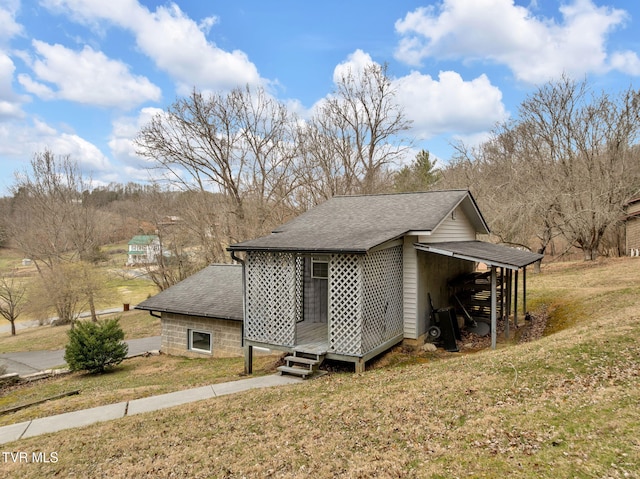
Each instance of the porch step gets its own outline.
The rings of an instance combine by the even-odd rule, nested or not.
[[[292,356],[288,356],[283,359],[288,363],[290,362],[295,363],[309,365],[315,366],[321,362],[317,359],[313,359],[305,357]]]
[[[280,375],[287,374],[298,376],[304,379],[313,374],[315,371],[309,369],[296,367],[280,366],[276,369],[280,372]]]
[[[277,369],[281,375],[286,374],[296,375],[305,379],[318,371],[318,368],[324,359],[324,354],[319,354],[315,352],[308,352],[296,350],[292,355],[287,356],[284,358],[286,365],[277,367]]]

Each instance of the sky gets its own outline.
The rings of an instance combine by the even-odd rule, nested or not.
[[[452,0],[430,1],[398,0],[274,0],[178,0],[174,2],[143,0],[0,0],[0,196],[9,194],[17,172],[27,171],[34,154],[47,149],[58,155],[69,155],[95,185],[150,181],[149,163],[136,155],[133,138],[152,117],[194,90],[224,92],[239,86],[260,86],[304,119],[335,88],[334,77],[346,67],[357,69],[371,62],[386,64],[400,103],[412,125],[410,132],[416,150],[426,149],[442,163],[451,158],[457,141],[471,146],[482,141],[496,124],[517,117],[518,106],[541,85],[565,75],[578,80],[587,79],[593,91],[616,94],[630,87],[640,88],[640,2],[623,0]]]

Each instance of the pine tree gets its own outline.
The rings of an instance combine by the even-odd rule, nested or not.
[[[66,347],[64,358],[71,371],[85,370],[91,373],[104,373],[107,367],[120,364],[126,356],[128,351],[128,345],[123,341],[124,333],[119,324],[119,317],[107,320],[95,322],[87,321],[78,321],[74,328],[69,331],[69,341]]]

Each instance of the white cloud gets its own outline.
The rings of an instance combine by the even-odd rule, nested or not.
[[[15,66],[9,56],[0,51],[0,120],[7,118],[17,118],[25,116],[21,106],[26,99],[14,93],[12,89],[12,84]]]
[[[215,89],[230,89],[238,86],[263,84],[256,67],[248,58],[246,54],[238,50],[230,52],[221,49],[207,40],[205,34],[216,21],[211,17],[203,19],[200,25],[185,15],[175,3],[158,7],[153,13],[135,0],[111,0],[107,2],[100,0],[48,0],[45,4],[51,8],[64,11],[73,18],[91,25],[97,21],[104,20],[129,30],[135,35],[137,46],[142,52],[153,60],[160,69],[166,72],[175,80],[179,94],[187,95],[195,86],[200,90]]]
[[[53,45],[34,39],[32,43],[36,51],[37,57],[31,64],[36,80],[25,74],[19,76],[19,81],[26,90],[45,99],[56,98],[105,107],[116,107],[126,109],[147,101],[159,101],[162,91],[145,77],[130,74],[127,64],[107,58],[103,53],[86,46],[80,51],[75,51],[58,44]],[[56,89],[49,86],[54,85]]]
[[[38,150],[42,150],[46,146],[52,151],[59,155],[69,155],[71,159],[77,161],[82,170],[90,174],[94,171],[105,171],[110,169],[110,162],[96,146],[77,135],[68,133],[61,133],[51,137],[46,145],[42,145]]]
[[[0,154],[5,162],[12,158],[25,163],[29,161],[33,154],[48,148],[57,155],[69,155],[73,161],[77,161],[83,172],[106,172],[112,167],[109,161],[96,146],[74,133],[62,132],[42,121],[35,119],[32,125],[22,122],[13,121],[2,124],[0,128]]]
[[[137,147],[134,143],[134,139],[145,125],[148,124],[155,115],[163,113],[163,110],[156,108],[142,108],[137,116],[126,116],[116,119],[113,123],[112,135],[109,144],[113,157],[118,162],[129,165],[133,168],[139,170],[143,170],[150,166],[147,160],[136,154]]]
[[[612,55],[610,63],[612,68],[620,71],[624,73],[636,76],[640,75],[640,58],[636,52],[628,51],[621,52],[617,52]]]
[[[334,83],[338,83],[341,79],[351,74],[357,75],[358,73],[363,72],[366,67],[375,63],[369,54],[359,49],[348,55],[347,60],[337,65],[334,70],[333,79]]]
[[[19,6],[19,0],[2,0],[0,3],[0,43],[1,43],[23,32],[23,27],[15,21],[15,16]]]
[[[405,18],[396,22],[396,31],[403,36],[396,51],[396,58],[412,65],[418,65],[426,58],[476,60],[483,60],[505,65],[510,68],[517,79],[531,83],[540,83],[558,77],[564,73],[578,77],[589,72],[604,72],[615,66],[605,48],[608,34],[627,20],[627,14],[623,10],[597,6],[590,0],[575,0],[560,7],[561,23],[551,18],[536,17],[532,10],[514,4],[513,0],[444,0],[437,10],[434,6],[421,8],[407,14]]]
[[[398,92],[397,97],[408,118],[413,121],[412,129],[419,138],[426,139],[447,132],[463,133],[467,134],[491,129],[498,122],[506,120],[508,115],[502,102],[502,92],[492,84],[486,76],[482,75],[470,81],[464,81],[458,73],[450,71],[440,72],[437,80],[428,75],[415,72],[394,81]]]
[[[15,70],[15,65],[9,55],[9,51],[5,49],[5,44],[13,37],[21,34],[23,30],[22,26],[15,21],[15,16],[19,6],[19,0],[0,0],[0,121],[5,121],[6,119],[19,118],[25,116],[21,105],[28,99],[15,93],[12,86]]]
[[[406,76],[391,80],[397,92],[396,98],[408,119],[412,121],[412,131],[420,139],[427,139],[444,133],[473,134],[492,129],[496,123],[507,119],[508,114],[502,102],[502,93],[498,87],[494,86],[484,74],[470,81],[465,81],[458,73],[451,71],[440,72],[437,79],[415,71]],[[357,49],[335,68],[333,77],[335,83],[343,76],[350,72],[356,75],[374,62],[370,55]]]

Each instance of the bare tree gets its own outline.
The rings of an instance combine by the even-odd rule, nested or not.
[[[14,277],[4,275],[0,277],[0,315],[10,322],[11,326],[11,335],[16,336],[16,331],[15,322],[25,309],[26,303],[26,292],[27,290],[26,283],[20,281],[16,281]]]
[[[615,97],[605,94],[591,94],[586,81],[578,82],[565,78],[544,85],[522,103],[517,119],[495,129],[490,140],[470,152],[466,160],[457,162],[445,172],[445,182],[462,178],[461,171],[473,172],[473,187],[483,190],[478,201],[488,203],[492,231],[504,241],[527,244],[536,235],[540,242],[538,251],[542,253],[555,236],[562,235],[568,243],[582,250],[586,260],[596,259],[606,233],[618,223],[625,201],[637,191],[640,184],[640,158],[634,151],[640,131],[640,95],[631,88]]]
[[[340,77],[335,90],[319,107],[312,119],[302,128],[300,137],[303,142],[303,159],[301,166],[305,179],[304,184],[314,204],[338,194],[372,193],[389,188],[391,181],[390,168],[398,166],[411,142],[404,135],[411,125],[395,98],[396,91],[387,74],[387,67],[371,63],[361,71],[348,70]]]
[[[603,93],[599,95],[590,94],[586,81],[576,82],[563,77],[561,81],[545,85],[521,105],[519,116],[523,133],[521,138],[522,146],[538,169],[546,173],[540,185],[553,200],[553,209],[556,216],[555,225],[567,240],[582,250],[586,260],[596,259],[603,236],[618,220],[623,211],[624,202],[638,189],[640,174],[638,158],[632,154],[632,146],[637,142],[640,131],[640,98],[638,92],[630,88],[615,98]]]
[[[13,188],[12,209],[9,228],[12,238],[25,256],[32,259],[41,277],[46,284],[45,289],[50,300],[54,305],[61,323],[75,320],[75,303],[80,302],[72,295],[68,294],[67,278],[74,276],[66,266],[94,255],[101,242],[99,235],[100,214],[83,200],[83,192],[90,190],[90,182],[85,181],[76,164],[67,156],[58,157],[48,150],[35,154],[31,162],[31,171],[16,174],[16,182]]]
[[[207,96],[195,91],[187,98],[179,99],[165,113],[157,115],[142,130],[136,140],[139,154],[153,160],[157,167],[165,171],[170,181],[186,189],[221,193],[228,202],[228,242],[242,240],[255,231],[264,232],[272,228],[272,213],[285,206],[291,192],[296,186],[293,165],[296,155],[294,144],[295,120],[287,111],[284,105],[267,96],[262,89],[253,91],[248,88],[236,89],[227,94],[218,93]],[[253,204],[258,215],[248,219],[245,211],[249,202]]]

